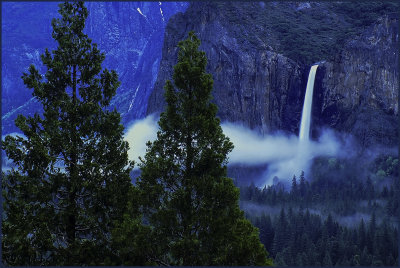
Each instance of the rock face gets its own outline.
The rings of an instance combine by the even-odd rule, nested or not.
[[[294,132],[298,130],[298,123],[301,111],[301,95],[304,96],[305,80],[303,76],[304,70],[292,60],[268,49],[268,45],[260,42],[259,46],[252,46],[238,41],[238,37],[232,32],[232,28],[227,21],[223,19],[223,14],[209,5],[197,3],[193,3],[187,12],[173,17],[167,27],[164,40],[163,57],[154,90],[149,99],[147,114],[159,113],[165,105],[163,98],[163,87],[166,80],[172,78],[172,67],[177,61],[177,45],[179,41],[185,38],[190,30],[194,30],[202,42],[200,48],[205,52],[208,59],[207,71],[213,75],[214,83],[213,98],[219,109],[218,115],[222,121],[239,122],[263,134],[278,130],[283,130]],[[201,16],[196,20],[192,20],[194,12]]]
[[[183,11],[187,8],[187,3],[159,2],[88,2],[87,6],[89,13],[87,24],[88,35],[93,37],[94,41],[98,43],[99,47],[106,52],[106,59],[104,64],[107,68],[116,70],[119,75],[121,85],[116,96],[113,100],[112,105],[116,107],[122,116],[124,124],[141,117],[145,116],[147,105],[147,100],[153,88],[157,75],[159,65],[161,58],[161,50],[163,43],[164,30],[169,18],[177,12]]]
[[[51,18],[57,17],[57,3],[43,3],[38,10],[38,3],[2,3],[2,69],[2,134],[18,131],[13,122],[19,113],[31,114],[41,109],[32,96],[30,90],[26,89],[21,78],[23,72],[26,72],[30,64],[41,67],[40,55],[44,52],[44,47],[55,48],[54,42],[51,42]],[[47,17],[42,15],[47,13]]]
[[[335,62],[326,62],[321,65],[321,74],[316,78],[320,79],[317,90],[320,94],[319,106],[315,114],[315,118],[320,118],[319,123],[352,133],[356,136],[363,146],[367,146],[377,142],[386,145],[393,145],[397,143],[398,131],[397,119],[398,109],[398,18],[391,16],[383,16],[376,23],[369,27],[359,36],[346,42],[344,49],[336,58]]]
[[[210,3],[197,3],[193,2],[184,14],[178,14],[171,19],[166,29],[163,50],[163,55],[157,80],[153,91],[150,96],[147,110],[148,114],[161,112],[165,104],[163,98],[163,87],[166,80],[172,77],[172,67],[177,61],[177,43],[187,37],[188,31],[193,30],[202,42],[200,49],[206,52],[208,60],[207,71],[212,74],[214,81],[214,101],[219,109],[218,116],[224,121],[239,122],[264,134],[280,130],[297,134],[299,129],[302,107],[308,74],[310,66],[301,64],[277,52],[275,48],[279,42],[272,31],[270,35],[271,42],[264,42],[262,36],[254,36],[254,31],[246,36],[246,32],[237,31],[237,25],[232,25],[232,17],[226,16],[224,10]],[[326,126],[353,134],[364,147],[377,143],[392,146],[397,144],[398,84],[398,18],[391,16],[383,16],[377,22],[363,30],[361,34],[348,38],[341,50],[326,60],[322,59],[317,74],[314,93],[312,126],[314,137],[318,135],[318,130]],[[261,18],[249,16],[246,12],[238,12],[236,20],[246,25],[256,24]],[[244,10],[246,3],[235,3],[237,10]],[[313,6],[314,10],[323,7]],[[249,38],[253,42],[245,42]]]
[[[122,115],[123,123],[126,124],[132,120],[144,116],[147,105],[147,99],[154,85],[160,61],[165,26],[169,18],[176,13],[185,10],[188,4],[181,2],[176,3],[170,2],[163,3],[159,2],[87,2],[86,6],[89,12],[85,30],[88,35],[106,55],[103,67],[116,70],[119,75],[121,85],[112,104]],[[32,64],[40,68],[42,74],[46,71],[41,65],[40,56],[46,48],[55,49],[56,45],[51,36],[51,19],[59,16],[57,3],[52,2],[30,3],[9,3],[3,3],[2,32],[3,41],[2,50],[2,124],[3,135],[18,130],[14,125],[14,120],[18,114],[31,115],[40,110],[40,105],[32,98],[31,93],[22,83],[21,75]]]
[[[308,73],[312,62],[323,61],[318,69],[315,83],[312,124],[313,136],[318,136],[319,129],[326,126],[354,134],[364,147],[377,143],[391,146],[397,144],[398,86],[398,18],[382,13],[379,19],[366,28],[360,27],[350,34],[345,35],[359,17],[351,18],[347,17],[350,4],[337,5],[333,3],[255,2],[213,2],[192,2],[187,10],[188,3],[158,2],[87,2],[89,13],[85,31],[106,55],[104,67],[117,70],[121,81],[121,85],[112,104],[121,113],[124,125],[147,114],[161,112],[163,105],[163,87],[166,80],[172,78],[172,68],[177,62],[177,43],[186,37],[189,30],[195,30],[202,42],[201,49],[205,51],[208,58],[208,70],[214,77],[214,101],[219,107],[218,116],[223,120],[240,123],[263,134],[280,131],[298,134]],[[4,134],[16,131],[14,120],[19,113],[30,115],[41,109],[22,82],[21,76],[31,63],[41,68],[40,54],[44,53],[44,48],[54,49],[56,45],[51,36],[51,19],[58,16],[58,3],[49,2],[35,3],[4,2],[2,6],[4,10],[2,20],[2,129]],[[371,21],[369,14],[362,21]]]

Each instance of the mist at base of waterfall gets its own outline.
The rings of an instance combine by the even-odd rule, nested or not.
[[[257,180],[256,185],[261,187],[271,185],[277,180],[286,184],[292,180],[293,175],[299,176],[303,170],[308,176],[312,160],[316,157],[322,156],[343,158],[352,157],[355,153],[352,143],[351,137],[335,132],[330,129],[325,129],[321,131],[321,136],[315,141],[301,141],[296,135],[272,134],[263,136],[241,125],[225,122],[222,126],[224,133],[228,136],[235,147],[229,155],[229,165],[239,164],[251,166],[252,165],[268,164],[263,176]]]
[[[274,176],[283,182],[290,182],[294,175],[299,176],[303,170],[307,175],[313,158],[320,156],[348,157],[354,154],[351,144],[351,139],[329,129],[325,129],[316,141],[300,141],[296,135],[275,134],[265,135],[261,135],[254,131],[240,124],[228,122],[223,122],[221,126],[225,135],[229,137],[234,146],[234,148],[228,156],[229,166],[237,165],[248,166],[254,166],[266,164],[267,167],[265,171],[257,181],[257,186],[272,185]],[[133,123],[127,130],[124,138],[129,142],[130,148],[128,154],[130,159],[138,163],[138,158],[145,155],[147,141],[154,141],[158,129],[157,118],[153,116],[149,116]],[[138,165],[135,165],[135,169],[138,169]]]

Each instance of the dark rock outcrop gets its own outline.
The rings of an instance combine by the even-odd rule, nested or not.
[[[205,51],[208,60],[207,71],[213,75],[214,83],[213,98],[219,108],[218,115],[222,121],[241,122],[245,125],[262,133],[266,133],[277,130],[286,130],[294,133],[298,128],[301,110],[301,95],[304,95],[305,81],[302,67],[290,59],[269,49],[268,45],[260,42],[258,47],[237,41],[239,37],[232,32],[232,27],[224,18],[223,14],[209,5],[201,3],[193,3],[187,12],[173,17],[167,27],[164,40],[163,57],[155,87],[149,99],[147,114],[159,113],[165,105],[163,98],[163,87],[166,80],[172,78],[172,67],[177,61],[177,45],[179,41],[185,38],[190,30],[194,30],[202,42],[200,49]],[[200,15],[196,20],[192,19],[195,12]]]
[[[321,82],[317,91],[322,92],[322,100],[320,100],[320,108],[316,112],[315,117],[320,118],[319,123],[354,134],[364,147],[376,143],[392,146],[397,143],[398,133],[397,117],[398,113],[398,18],[391,16],[383,16],[376,23],[369,27],[359,36],[347,41],[343,49],[334,62],[326,62],[321,65],[321,74],[316,78]]]

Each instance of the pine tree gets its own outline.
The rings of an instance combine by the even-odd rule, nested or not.
[[[368,200],[372,200],[374,199],[375,191],[373,183],[370,177],[368,177],[366,183],[365,188],[366,196]]]
[[[300,176],[299,189],[300,195],[303,201],[305,199],[306,191],[306,182],[304,174],[304,171],[302,171]]]
[[[271,219],[269,215],[263,214],[262,215],[260,218],[260,228],[259,226],[260,232],[260,240],[264,245],[266,247],[267,251],[271,251],[274,237],[274,230],[273,228]]]
[[[292,179],[291,193],[292,201],[295,201],[296,200],[298,195],[297,192],[298,194],[297,183],[296,176],[294,175]]]
[[[174,69],[173,82],[167,81],[165,87],[166,110],[160,115],[158,138],[153,142],[148,144],[147,152],[141,166],[142,172],[137,184],[142,193],[142,201],[145,218],[152,230],[151,237],[159,242],[154,247],[153,260],[159,264],[180,265],[267,265],[272,263],[267,257],[267,252],[259,240],[258,231],[244,216],[238,205],[239,191],[234,185],[232,179],[226,177],[227,154],[232,150],[233,145],[223,133],[216,115],[217,107],[210,102],[213,83],[211,76],[205,72],[207,60],[204,52],[198,50],[200,42],[192,31],[186,40],[179,42],[178,62]]]
[[[373,253],[376,250],[375,245],[375,235],[377,227],[376,222],[376,215],[374,210],[371,215],[371,216],[368,227],[367,240],[367,247],[369,251],[369,252]]]
[[[372,256],[369,253],[368,255],[368,251],[366,245],[363,249],[362,253],[360,257],[360,265],[363,266],[367,266],[371,265]]]
[[[133,164],[127,159],[128,144],[123,139],[123,127],[120,123],[120,115],[115,111],[106,110],[119,85],[118,77],[115,71],[102,70],[101,64],[105,57],[83,32],[88,12],[82,1],[59,4],[61,17],[52,21],[53,31],[52,36],[58,44],[57,50],[50,52],[46,49],[41,58],[47,71],[43,77],[32,64],[29,68],[29,72],[23,74],[22,79],[27,87],[33,90],[33,95],[43,106],[43,115],[36,114],[32,117],[17,116],[16,126],[20,128],[26,138],[7,136],[2,145],[9,159],[13,159],[14,167],[3,179],[3,188],[4,206],[2,251],[4,261],[9,265],[98,265],[105,264],[113,258],[110,247],[111,231],[115,222],[121,221],[127,200],[127,193],[131,185],[129,174]]]
[[[331,259],[331,257],[328,251],[326,251],[323,259],[322,266],[333,266]]]
[[[286,214],[284,208],[281,208],[280,215],[276,218],[276,222],[274,224],[275,234],[272,249],[273,247],[273,251],[274,255],[275,255],[280,252],[288,245],[289,233],[288,226],[288,222]]]
[[[362,218],[358,228],[358,245],[360,249],[363,249],[366,244],[366,231],[364,221]]]

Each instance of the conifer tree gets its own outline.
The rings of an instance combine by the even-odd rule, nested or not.
[[[279,216],[276,221],[274,225],[276,226],[274,239],[272,247],[273,249],[273,253],[276,254],[281,251],[287,246],[288,242],[288,234],[289,236],[288,229],[288,222],[286,214],[284,209],[282,206]]]
[[[292,181],[291,192],[291,196],[293,201],[295,201],[296,200],[298,196],[297,195],[298,190],[297,187],[297,180],[295,175],[293,175]]]
[[[151,228],[149,239],[156,241],[152,258],[157,264],[180,265],[268,265],[272,264],[263,245],[259,242],[258,231],[244,216],[238,205],[239,193],[231,178],[227,178],[227,155],[234,146],[223,133],[219,120],[216,116],[217,106],[210,102],[213,83],[211,75],[205,72],[207,60],[204,52],[198,50],[200,41],[192,31],[186,40],[179,42],[178,64],[174,66],[173,83],[167,80],[165,87],[166,110],[160,115],[158,136],[154,142],[148,144],[147,152],[141,166],[142,172],[137,184],[142,193],[141,197],[145,220]]]
[[[32,64],[22,78],[25,85],[33,91],[33,95],[43,106],[43,115],[36,114],[32,117],[18,116],[16,123],[26,137],[6,136],[2,147],[9,159],[13,160],[14,166],[3,179],[4,208],[2,250],[4,263],[12,265],[98,265],[110,263],[113,256],[110,246],[111,233],[114,223],[121,220],[127,201],[127,194],[131,184],[129,175],[133,164],[127,159],[128,144],[123,139],[123,127],[120,123],[120,114],[107,108],[120,83],[116,72],[102,69],[101,65],[105,57],[83,32],[88,11],[82,2],[65,3],[59,5],[60,18],[52,20],[53,31],[52,36],[58,44],[57,49],[51,52],[46,49],[41,59],[47,71],[43,77]]]
[[[358,244],[360,249],[363,249],[366,243],[366,231],[364,221],[365,220],[361,219],[358,229]]]
[[[306,190],[306,182],[304,174],[304,171],[302,171],[300,176],[299,189],[300,195],[303,200],[305,198]]]
[[[328,251],[326,251],[323,259],[322,266],[333,266],[330,255]]]

